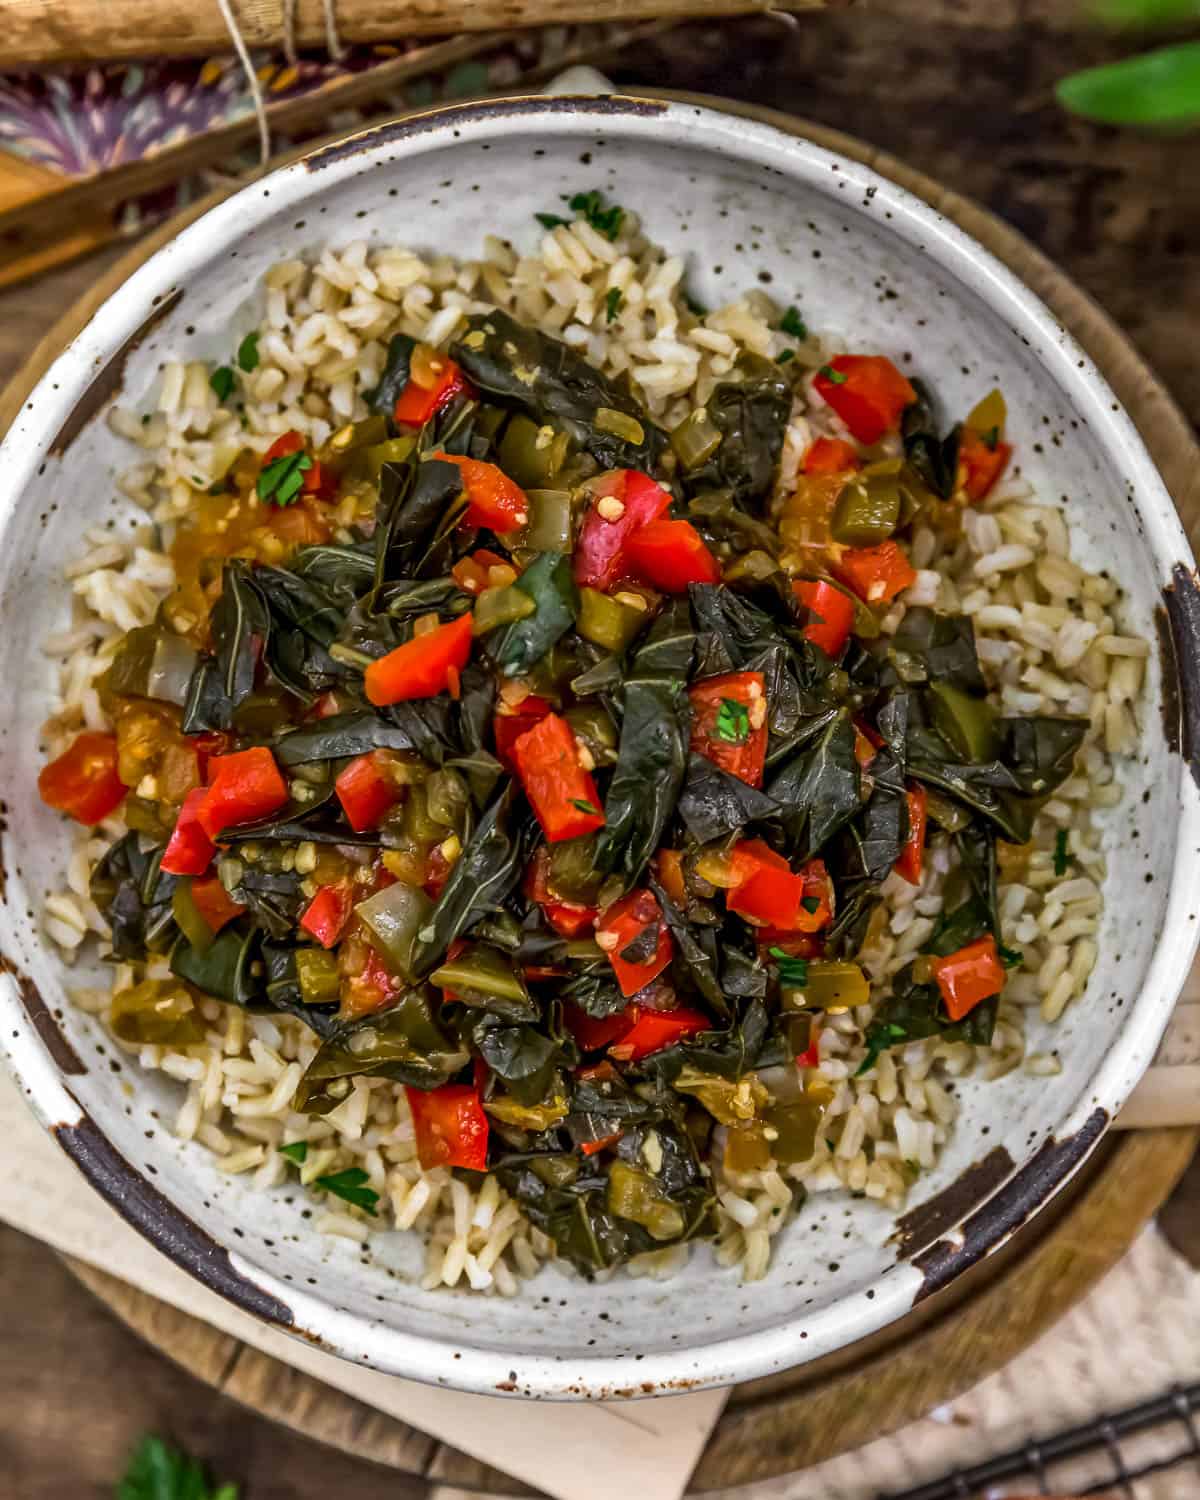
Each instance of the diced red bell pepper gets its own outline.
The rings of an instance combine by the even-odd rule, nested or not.
[[[511,709],[502,703],[493,721],[493,728],[496,756],[508,770],[515,772],[516,767],[512,752],[516,742],[551,711],[551,705],[543,698],[531,694]]]
[[[377,825],[382,818],[401,798],[402,790],[390,773],[391,757],[387,751],[377,750],[356,757],[340,772],[335,781],[335,791],[350,826],[357,834]]]
[[[230,735],[219,731],[211,731],[188,737],[188,742],[195,751],[197,759],[197,772],[201,783],[207,783],[209,762],[213,757],[226,753],[230,743]]]
[[[810,446],[803,458],[803,473],[810,475],[821,475],[836,474],[854,471],[860,468],[861,464],[856,451],[852,445],[840,439],[819,436]]]
[[[665,593],[684,593],[692,583],[715,583],[721,579],[720,565],[693,524],[685,520],[658,519],[632,533],[625,544],[625,556],[631,569],[643,581]]]
[[[528,800],[549,842],[555,843],[590,833],[605,825],[597,789],[591,774],[580,765],[578,741],[566,720],[554,713],[549,713],[514,743],[511,753]]]
[[[459,469],[468,499],[468,506],[461,523],[466,526],[489,529],[498,534],[517,530],[529,522],[529,503],[525,492],[496,465],[440,451],[432,453],[432,458],[456,465]]]
[[[844,422],[856,440],[865,445],[875,444],[888,433],[898,430],[903,411],[918,398],[913,386],[888,358],[880,356],[860,356],[845,354],[834,357],[814,378],[814,388]]]
[[[833,572],[866,603],[875,604],[889,602],[916,581],[916,573],[901,546],[893,541],[888,541],[873,547],[845,550],[833,565]]]
[[[474,394],[474,388],[457,363],[444,355],[435,356],[436,378],[432,386],[423,386],[410,378],[396,402],[393,414],[396,422],[406,426],[421,427],[459,394]]]
[[[1005,972],[998,956],[995,938],[989,934],[944,957],[930,959],[930,968],[939,988],[947,1013],[952,1021],[962,1020],[976,1005],[1001,992],[1005,981]]]
[[[119,806],[128,791],[117,774],[118,754],[116,736],[94,731],[84,731],[78,735],[65,752],[43,768],[38,777],[39,794],[46,804],[88,826],[99,823]]]
[[[467,664],[472,641],[472,617],[468,613],[408,641],[370,664],[365,671],[365,691],[370,702],[376,706],[436,696],[457,687],[458,675]]]
[[[425,870],[421,888],[434,900],[439,898],[453,868],[453,863],[445,855],[442,844],[438,843],[431,848],[425,858]]]
[[[722,770],[755,787],[761,787],[769,731],[766,720],[765,679],[760,672],[741,672],[702,679],[689,689],[692,717],[690,749],[708,759]]]
[[[972,428],[964,427],[961,434],[959,460],[965,469],[964,488],[969,500],[977,502],[985,498],[1000,477],[1011,456],[1012,446],[999,440],[989,442]]]
[[[636,1018],[630,1013],[637,1008],[631,1006],[615,1014],[601,1018],[593,1018],[569,1001],[564,1007],[564,1021],[583,1053],[597,1051],[622,1038],[632,1029]]]
[[[299,926],[316,939],[324,948],[329,949],[337,945],[352,909],[352,900],[350,891],[346,884],[340,882],[320,887],[300,918]]]
[[[671,495],[650,477],[636,470],[621,470],[602,477],[595,486],[591,505],[583,519],[573,561],[575,579],[579,585],[604,590],[612,588],[629,574],[630,567],[625,550],[632,536],[661,517],[671,504]]]
[[[197,808],[196,816],[203,831],[214,841],[225,828],[258,821],[281,809],[288,801],[287,785],[270,750],[261,746],[213,758],[210,765],[210,784]]]
[[[209,789],[202,787],[192,790],[187,794],[164,852],[160,867],[164,874],[201,876],[208,869],[217,849],[199,821],[199,810],[206,800]]]
[[[809,1035],[809,1045],[804,1052],[796,1056],[796,1064],[801,1067],[814,1068],[818,1066],[820,1061],[819,1042],[819,1027],[814,1020]]]
[[[773,948],[779,948],[786,956],[809,959],[824,957],[825,944],[821,936],[768,926],[756,928],[754,935],[762,957],[776,957],[769,952]]]
[[[274,440],[263,455],[261,463],[264,467],[280,458],[299,452],[305,447],[305,441],[301,433],[295,430],[289,430]]]
[[[636,1015],[633,1026],[621,1039],[609,1048],[609,1056],[621,1062],[637,1061],[696,1034],[714,1029],[712,1020],[700,1012],[681,1006],[669,1011],[655,1011],[632,1005],[628,1010]]]
[[[793,872],[787,861],[760,839],[739,841],[731,853],[732,872],[738,883],[727,893],[727,904],[730,909],[759,924],[794,932],[811,933],[819,931],[832,920],[831,882],[821,859],[811,859],[798,872]]]
[[[848,640],[854,623],[854,603],[841,589],[824,580],[798,580],[793,580],[792,589],[797,599],[811,611],[814,617],[804,628],[803,635],[831,657],[836,658]]]
[[[598,913],[596,908],[576,903],[557,900],[551,895],[548,885],[549,853],[546,846],[540,846],[526,869],[523,886],[526,897],[540,906],[550,926],[562,937],[573,939],[592,931]]]
[[[518,573],[516,565],[509,559],[494,551],[486,548],[477,548],[469,556],[459,559],[451,569],[451,576],[464,592],[477,596],[490,585],[489,571],[495,567],[506,568],[511,573]]]
[[[915,885],[920,883],[926,834],[928,796],[925,787],[913,784],[906,791],[909,825],[909,834],[904,848],[894,867],[895,871],[911,884]]]
[[[218,876],[213,875],[202,878],[194,878],[191,883],[190,892],[194,906],[206,924],[214,934],[220,931],[227,923],[243,913],[247,908],[230,898]]]
[[[458,1167],[478,1171],[486,1170],[489,1129],[489,1122],[477,1090],[468,1084],[447,1084],[427,1092],[408,1086],[406,1093],[413,1122],[419,1163],[425,1171],[440,1167]]]
[[[579,1149],[584,1156],[592,1156],[609,1147],[616,1145],[621,1139],[623,1132],[619,1130],[610,1134],[592,1141],[581,1142]]]
[[[674,952],[674,943],[655,896],[648,890],[638,890],[629,893],[603,910],[596,925],[597,941],[608,957],[623,995],[633,995],[653,981],[671,962]],[[621,954],[653,924],[657,926],[656,946],[651,958],[639,961],[626,959]]]

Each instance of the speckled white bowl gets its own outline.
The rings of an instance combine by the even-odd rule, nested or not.
[[[1190,555],[1171,502],[1135,430],[1092,365],[1041,304],[1005,268],[930,207],[869,170],[773,128],[712,109],[613,97],[508,100],[452,107],[372,130],[279,170],[215,208],[147,262],[98,313],[42,380],[7,437],[0,458],[0,666],[9,708],[0,727],[0,781],[8,800],[0,938],[8,973],[0,990],[2,1038],[32,1106],[100,1192],[166,1253],[235,1302],[356,1362],[460,1389],[565,1398],[646,1394],[733,1383],[811,1359],[872,1332],[1004,1241],[1079,1165],[1149,1061],[1193,954],[1200,793],[1164,732],[1159,703],[1196,705],[1197,598]],[[39,934],[35,909],[62,877],[68,838],[33,793],[49,675],[37,642],[66,618],[69,600],[59,572],[86,524],[134,525],[141,517],[113,499],[112,475],[130,459],[102,418],[115,387],[132,406],[149,401],[160,362],[169,357],[224,358],[234,334],[250,326],[259,276],[275,259],[360,237],[470,254],[487,231],[532,243],[535,212],[593,185],[639,211],[654,239],[689,255],[689,285],[710,305],[766,279],[815,326],[854,347],[913,353],[951,409],[962,409],[994,383],[1009,395],[1012,428],[1026,472],[1045,493],[1063,496],[1082,559],[1113,570],[1128,593],[1125,626],[1157,642],[1148,677],[1142,754],[1120,768],[1128,793],[1105,833],[1113,850],[1099,962],[1086,994],[1055,1031],[1062,1076],[964,1083],[962,1121],[937,1171],[922,1180],[899,1236],[893,1216],[866,1200],[819,1195],[778,1239],[767,1278],[743,1287],[702,1248],[673,1283],[620,1279],[597,1287],[547,1269],[513,1301],[417,1287],[418,1249],[407,1236],[380,1234],[365,1264],[357,1247],[310,1233],[294,1193],[261,1193],[217,1172],[204,1148],[175,1142],[166,1126],[177,1106],[172,1085],[113,1058],[99,1023],[69,1008],[61,963]],[[1178,644],[1157,645],[1165,587]]]

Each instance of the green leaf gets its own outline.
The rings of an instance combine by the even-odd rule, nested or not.
[[[570,799],[572,806],[585,815],[599,815],[599,809],[589,801],[582,799]]]
[[[795,358],[794,350],[786,349],[777,357],[777,364],[783,364],[787,363]]]
[[[603,196],[597,189],[574,195],[569,202],[569,208],[584,217],[593,229],[611,241],[615,241],[619,233],[624,216],[624,210],[617,204],[606,206]]]
[[[620,288],[612,287],[606,294],[605,300],[606,318],[606,323],[611,323],[617,315],[622,304],[623,294]]]
[[[238,1500],[238,1486],[227,1482],[212,1490],[204,1467],[197,1461],[171,1448],[159,1436],[147,1435],[141,1441],[132,1456],[124,1478],[117,1484],[114,1500]]]
[[[714,733],[717,738],[735,745],[743,744],[749,736],[750,729],[749,712],[745,705],[734,699],[723,698],[714,725]]]
[[[789,306],[779,324],[780,331],[798,340],[805,340],[809,334],[805,323],[798,310],[793,306]]]
[[[548,213],[539,212],[534,215],[535,219],[545,228],[549,230],[570,224],[570,220],[561,216]]]
[[[299,494],[303,486],[303,475],[312,468],[313,460],[309,455],[301,450],[291,454],[283,455],[271,461],[262,468],[257,480],[256,491],[260,499],[282,506],[290,504]]]
[[[224,402],[234,388],[235,378],[232,368],[228,366],[221,366],[214,370],[210,376],[209,383],[211,388],[217,396],[218,400]]]
[[[820,375],[834,385],[845,384],[848,378],[846,374],[833,368],[831,365],[824,365],[819,371]]]
[[[260,334],[256,331],[246,335],[238,346],[236,360],[239,368],[244,372],[248,373],[257,368],[260,362],[258,347]]]
[[[1099,123],[1140,126],[1184,126],[1200,122],[1200,41],[1180,44],[1078,72],[1060,81],[1056,91],[1059,102],[1072,112]]]
[[[1061,829],[1056,832],[1053,859],[1054,874],[1061,879],[1067,872],[1068,867],[1076,862],[1074,856],[1069,853],[1068,846],[1068,831]]]
[[[808,983],[808,960],[791,956],[780,947],[771,947],[769,953],[776,961],[781,983],[791,987],[802,988]]]
[[[308,1143],[304,1141],[298,1141],[277,1148],[279,1153],[298,1165],[303,1164],[306,1160],[308,1152]]]
[[[372,1216],[377,1216],[378,1192],[365,1186],[369,1179],[368,1173],[362,1168],[354,1167],[332,1174],[315,1178],[315,1185],[353,1205],[363,1209]]]
[[[1200,0],[1093,0],[1091,9],[1096,19],[1114,26],[1133,26],[1143,28],[1173,25],[1200,15]]]

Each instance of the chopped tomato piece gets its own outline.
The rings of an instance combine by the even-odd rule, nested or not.
[[[328,540],[331,534],[329,522],[317,510],[312,501],[314,497],[305,497],[285,506],[271,506],[267,523],[272,533],[281,541],[296,546],[320,544]]]
[[[496,755],[503,765],[512,772],[516,769],[512,754],[515,743],[551,711],[551,706],[544,698],[531,694],[511,709],[502,703],[497,712],[493,725]]]
[[[391,759],[387,751],[376,750],[355,758],[339,774],[335,781],[335,792],[351,827],[357,834],[377,825],[387,811],[400,800],[403,791],[390,773]]]
[[[878,747],[860,725],[855,722],[854,729],[855,740],[854,745],[854,753],[856,761],[862,770],[868,768],[876,756]]]
[[[462,558],[451,568],[451,575],[463,591],[476,596],[491,584],[490,570],[496,567],[505,568],[509,577],[519,571],[511,560],[492,550],[485,548],[477,548],[467,557]]]
[[[685,520],[657,519],[630,534],[625,547],[625,555],[632,570],[641,580],[666,593],[684,593],[692,583],[715,583],[721,579],[720,565],[692,523]]]
[[[871,605],[890,601],[916,581],[916,573],[902,548],[895,541],[888,541],[873,547],[845,550],[832,568],[838,577],[862,599]]]
[[[904,848],[894,867],[897,873],[912,885],[920,883],[926,832],[928,794],[923,786],[913,785],[906,791],[909,825],[909,834]]]
[[[713,1030],[713,1022],[700,1012],[681,1006],[666,1012],[654,1011],[632,1005],[628,1010],[636,1015],[633,1026],[620,1040],[609,1048],[609,1055],[619,1061],[637,1061],[698,1033]]]
[[[400,981],[391,974],[378,951],[352,926],[339,951],[339,967],[343,976],[339,1015],[346,1019],[377,1012],[387,1008],[393,1003],[400,989]]]
[[[571,1002],[564,1005],[564,1021],[582,1051],[587,1052],[597,1051],[622,1038],[633,1028],[635,1017],[630,1013],[637,1007],[628,1007],[624,1010],[603,1018],[593,1018]]]
[[[351,892],[345,883],[321,886],[301,916],[299,925],[327,949],[334,947],[339,940],[352,908]]]
[[[64,753],[44,767],[38,777],[39,792],[45,804],[89,826],[99,823],[120,805],[128,791],[117,772],[118,751],[116,736],[93,731],[85,731],[79,734]]]
[[[671,504],[671,495],[647,475],[635,470],[622,470],[606,476],[596,484],[591,505],[583,519],[573,561],[576,583],[600,590],[610,589],[627,576],[630,570],[626,549],[632,536],[662,516]]]
[[[1012,453],[1011,445],[999,440],[990,441],[969,427],[963,427],[959,451],[959,460],[965,470],[964,489],[972,503],[984,499],[996,483],[1006,466]]]
[[[860,356],[845,354],[834,357],[815,377],[814,388],[844,422],[856,440],[865,445],[875,444],[888,433],[898,430],[903,411],[918,398],[913,386],[888,358],[880,356]]]
[[[424,1171],[444,1166],[481,1171],[486,1170],[489,1124],[477,1089],[467,1084],[447,1084],[427,1092],[408,1086],[406,1093],[413,1122],[419,1162]]]
[[[365,689],[368,700],[376,706],[437,696],[457,682],[457,676],[467,664],[471,648],[472,620],[469,613],[408,641],[370,664],[365,671]]]
[[[592,832],[605,825],[596,785],[590,773],[580,763],[578,742],[567,721],[555,713],[549,713],[515,742],[511,752],[528,800],[549,842],[558,842]]]
[[[528,899],[540,905],[548,923],[561,937],[573,939],[592,931],[598,913],[596,908],[576,903],[557,900],[550,893],[548,884],[549,855],[546,846],[540,846],[526,870],[523,888]]]
[[[802,468],[805,474],[838,474],[856,470],[862,467],[854,446],[842,440],[820,436],[811,445],[804,456]]]
[[[305,441],[301,433],[295,430],[289,430],[274,440],[265,452],[261,462],[264,467],[278,459],[301,451],[305,445]]]
[[[823,862],[819,858],[808,861],[799,872],[793,872],[789,863],[761,840],[742,840],[733,849],[731,859],[733,873],[738,882],[727,894],[727,907],[756,923],[794,932],[813,933],[828,925],[832,918],[832,887]]]
[[[203,878],[194,878],[191,883],[190,892],[194,906],[213,933],[219,932],[227,923],[243,913],[247,909],[230,898],[218,876],[214,875]]]
[[[529,505],[525,492],[496,465],[440,451],[433,452],[432,458],[456,465],[459,469],[468,499],[468,506],[461,524],[473,527],[489,529],[498,534],[514,531],[527,524],[529,517]]]
[[[435,380],[433,385],[426,387],[410,379],[396,402],[393,414],[396,422],[408,426],[421,427],[459,394],[473,394],[474,388],[458,365],[446,356],[438,354],[431,363],[435,369]]]
[[[962,1020],[976,1005],[1001,992],[1005,981],[1005,972],[998,956],[995,938],[989,934],[944,957],[930,959],[930,969],[938,985],[947,1013],[952,1021]]]
[[[803,635],[831,657],[837,658],[851,633],[854,619],[854,603],[840,588],[824,580],[797,580],[793,581],[792,588],[796,598],[815,616],[804,628]]]
[[[674,943],[655,896],[648,890],[637,890],[626,895],[602,911],[596,926],[597,941],[608,957],[623,995],[633,995],[654,980],[670,963],[674,953]]]
[[[287,785],[270,750],[261,746],[213,758],[210,766],[211,780],[202,802],[198,803],[196,816],[203,831],[214,841],[224,829],[266,818],[284,806],[288,800]]]
[[[822,938],[811,934],[768,926],[756,928],[755,937],[761,954],[770,955],[770,948],[779,948],[786,956],[801,958],[822,958],[826,947]]]
[[[425,877],[421,886],[434,901],[440,896],[453,868],[453,862],[447,859],[441,844],[435,844],[429,851],[425,860]]]
[[[197,760],[197,772],[201,782],[206,783],[208,779],[208,770],[210,759],[225,753],[229,749],[230,737],[225,732],[213,731],[188,737],[188,742],[195,752]]]
[[[187,794],[164,852],[160,867],[164,874],[201,876],[208,868],[216,852],[215,845],[199,822],[199,810],[207,798],[208,788],[197,788]]]
[[[761,787],[769,731],[766,720],[765,679],[760,672],[741,672],[703,679],[689,689],[692,717],[690,749],[708,759],[722,770],[755,787]]]

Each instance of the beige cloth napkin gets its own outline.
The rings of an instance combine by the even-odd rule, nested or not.
[[[610,1500],[613,1495],[636,1493],[640,1500],[678,1500],[725,1402],[724,1390],[612,1405],[557,1404],[551,1423],[544,1404],[456,1393],[361,1369],[258,1322],[197,1283],[139,1236],[95,1193],[34,1119],[4,1065],[0,1065],[0,1220],[123,1279],[231,1335],[562,1500]]]

